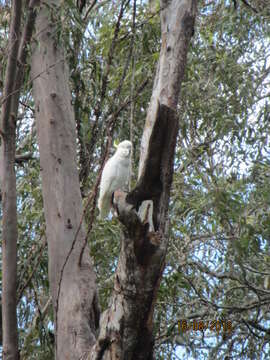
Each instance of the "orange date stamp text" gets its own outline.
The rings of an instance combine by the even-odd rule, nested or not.
[[[192,319],[194,320],[180,319],[182,320],[178,320],[178,329],[179,333],[180,333],[188,331],[205,331],[207,330],[212,331],[218,333],[222,332],[223,333],[231,333],[232,331],[232,322],[229,320],[198,320]]]

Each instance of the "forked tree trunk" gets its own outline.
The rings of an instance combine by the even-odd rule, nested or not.
[[[76,158],[76,138],[75,121],[71,101],[71,95],[69,87],[69,75],[59,34],[60,30],[59,11],[60,1],[52,1],[48,0],[41,3],[36,22],[36,37],[37,41],[32,58],[32,72],[35,106],[35,114],[40,158],[43,198],[45,214],[49,256],[49,278],[54,310],[56,345],[56,360],[71,360],[82,359],[89,350],[95,341],[95,330],[98,324],[98,315],[95,308],[96,298],[96,291],[95,276],[91,262],[88,248],[84,253],[82,264],[79,267],[79,257],[85,238],[84,224],[80,224],[83,212]]]
[[[142,360],[153,359],[153,315],[156,298],[165,262],[168,240],[168,221],[167,216],[170,191],[173,173],[173,165],[178,126],[176,111],[181,84],[183,79],[189,42],[194,31],[194,25],[196,13],[196,0],[163,0],[161,4],[161,19],[162,41],[159,64],[157,69],[152,98],[148,111],[141,147],[140,170],[138,183],[135,189],[127,195],[118,190],[114,195],[114,202],[120,220],[125,226],[125,233],[121,243],[121,251],[115,278],[113,294],[111,300],[111,306],[102,315],[100,323],[100,333],[97,343],[88,358],[89,360],[98,359],[106,360],[123,359]],[[137,215],[132,206],[139,207],[144,200],[152,200],[154,204],[153,213],[153,221],[154,231],[149,232],[149,225]]]

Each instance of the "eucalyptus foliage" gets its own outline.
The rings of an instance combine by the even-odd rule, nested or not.
[[[175,161],[175,172],[170,204],[170,243],[155,314],[155,359],[221,359],[227,358],[267,359],[270,355],[270,252],[270,164],[269,160],[270,94],[270,7],[267,2],[255,1],[249,6],[243,1],[205,1],[201,2],[194,37],[189,51],[186,77],[181,90],[179,109],[180,130]],[[93,191],[107,140],[112,135],[117,142],[131,137],[134,145],[132,185],[134,185],[138,168],[140,142],[159,54],[160,41],[159,6],[137,0],[136,18],[132,1],[127,2],[121,15],[121,1],[104,1],[94,7],[89,14],[80,14],[73,1],[66,1],[61,9],[63,26],[59,28],[59,37],[64,39],[70,70],[70,83],[77,127],[78,161],[82,192],[87,207],[89,193]],[[17,155],[31,153],[31,160],[16,162],[19,218],[18,295],[18,309],[21,355],[23,359],[51,359],[53,355],[54,330],[47,272],[47,256],[39,161],[33,107],[31,80],[27,75],[20,104],[20,114],[17,126]],[[97,274],[101,307],[105,309],[108,302],[119,251],[119,240],[122,230],[117,218],[103,221],[96,220],[89,236],[89,243]],[[3,81],[8,31],[9,3],[0,2],[0,86]],[[231,331],[213,329],[180,331],[179,322],[182,318],[191,322],[231,321]],[[89,209],[84,220],[89,223]]]

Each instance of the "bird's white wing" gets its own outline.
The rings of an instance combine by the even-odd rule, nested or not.
[[[110,188],[114,178],[113,169],[113,156],[112,158],[108,160],[104,167],[102,174],[100,185],[100,196],[103,196]]]
[[[114,190],[114,186],[113,188],[116,172],[115,164],[116,162],[115,155],[110,159],[109,159],[105,165],[103,170],[102,175],[100,186],[100,192],[98,202],[98,206],[100,213],[100,218],[105,218],[108,214],[110,210],[111,206],[111,200],[112,194]]]

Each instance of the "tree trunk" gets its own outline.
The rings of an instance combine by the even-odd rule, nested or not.
[[[188,46],[193,33],[196,13],[196,0],[174,0],[170,1],[161,1],[161,17],[162,43],[159,64],[157,69],[153,92],[148,112],[142,141],[141,152],[139,181],[135,189],[127,195],[120,191],[114,193],[114,204],[119,216],[120,221],[125,225],[125,233],[121,245],[121,251],[115,278],[114,289],[109,309],[104,312],[101,317],[99,338],[88,359],[102,360],[123,359],[128,360],[153,359],[153,313],[157,294],[164,266],[168,240],[168,221],[167,216],[170,191],[173,173],[173,165],[178,125],[176,110],[181,83],[184,75]],[[134,212],[133,206],[138,208],[144,200],[152,200],[154,205],[153,210],[153,223],[154,231],[149,231],[149,225]]]
[[[1,135],[2,135],[0,168],[3,213],[2,248],[3,265],[2,274],[3,287],[2,292],[2,313],[3,345],[3,359],[8,360],[14,360],[19,359],[18,344],[17,318],[16,311],[17,261],[17,239],[18,235],[17,224],[16,176],[15,171],[16,129],[16,114],[12,113],[12,95],[16,78],[18,49],[20,36],[21,10],[21,0],[13,1],[9,39],[9,48],[4,90],[4,102],[2,107],[1,122]]]
[[[83,359],[95,341],[95,331],[98,325],[99,316],[97,306],[95,276],[91,262],[88,249],[85,250],[81,266],[79,266],[79,257],[85,238],[85,230],[82,221],[83,212],[76,158],[76,135],[74,115],[71,105],[71,95],[69,87],[68,71],[59,34],[59,11],[60,1],[45,1],[41,5],[37,18],[36,31],[36,36],[39,43],[34,50],[32,60],[32,72],[38,140],[39,145],[43,195],[49,256],[49,277],[55,318],[56,358],[68,360]]]

